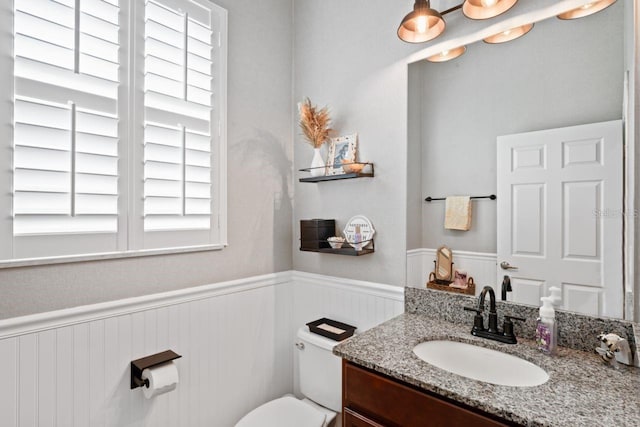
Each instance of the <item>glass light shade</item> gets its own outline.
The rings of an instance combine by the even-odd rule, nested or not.
[[[465,0],[462,10],[465,16],[471,19],[479,19],[477,20],[493,18],[507,11],[517,3],[517,0]]]
[[[428,41],[433,39],[440,35],[444,30],[446,25],[440,13],[435,10],[430,8],[430,2],[426,0],[416,0],[413,11],[406,15],[399,26],[397,34],[400,39],[406,42],[413,43],[419,43]]]
[[[532,23],[517,27],[501,32],[492,36],[483,39],[486,43],[495,44],[507,42],[518,38],[526,34],[533,28],[534,24]]]
[[[575,9],[565,12],[557,16],[558,18],[566,20],[579,18],[591,15],[604,9],[616,2],[616,0],[598,0],[587,4]]]
[[[466,52],[466,46],[462,46],[444,51],[435,55],[425,58],[431,62],[445,62],[451,60],[460,56]]]

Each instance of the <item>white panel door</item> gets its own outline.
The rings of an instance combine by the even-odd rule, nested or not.
[[[622,240],[623,206],[623,162],[622,121],[606,122],[497,137],[497,185],[498,189],[497,230],[498,277],[510,275],[514,301],[535,305],[541,304],[539,298],[547,294],[550,286],[562,287],[562,307],[568,310],[597,315],[623,317],[623,244]],[[504,269],[501,265],[504,261],[516,269]]]

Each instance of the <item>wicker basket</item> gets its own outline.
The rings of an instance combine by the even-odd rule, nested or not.
[[[437,283],[433,280],[429,280],[426,285],[427,288],[456,293],[471,295],[475,295],[475,283],[473,277],[468,277],[468,287],[465,289],[456,288],[449,285],[451,284],[441,284]]]

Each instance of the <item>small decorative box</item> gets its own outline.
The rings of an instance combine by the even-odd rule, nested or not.
[[[300,220],[300,232],[301,250],[316,250],[323,248],[330,248],[330,244],[328,243],[327,239],[336,235],[335,220],[333,219],[313,219],[309,220]]]

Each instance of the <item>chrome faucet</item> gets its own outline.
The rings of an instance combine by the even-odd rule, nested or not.
[[[464,310],[477,312],[474,318],[474,324],[471,333],[472,335],[511,344],[518,343],[513,330],[513,320],[525,321],[525,319],[519,317],[504,315],[503,331],[499,331],[497,325],[497,314],[495,293],[492,287],[485,285],[480,294],[478,308],[468,307],[464,307]],[[488,320],[488,327],[485,330],[483,314],[485,306],[485,299],[488,292],[490,305]]]

